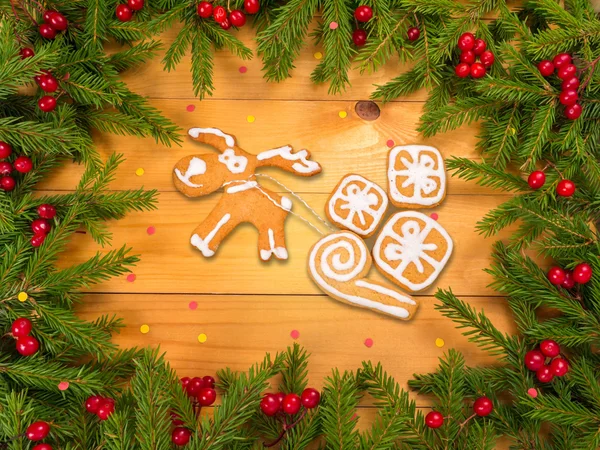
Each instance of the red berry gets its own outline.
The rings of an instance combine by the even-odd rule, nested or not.
[[[284,412],[289,415],[293,415],[297,413],[300,409],[301,405],[301,399],[297,394],[291,393],[286,395],[282,403]]]
[[[91,396],[86,400],[85,404],[85,408],[87,412],[92,413],[97,413],[97,411],[101,404],[103,400],[104,399],[100,396],[94,395],[95,396]]]
[[[576,67],[572,64],[566,64],[568,65],[563,65],[558,71],[558,76],[561,80],[565,80],[571,78],[576,75]]]
[[[480,60],[484,67],[488,68],[492,66],[495,60],[495,56],[494,55],[491,51],[487,50],[480,55]]]
[[[569,180],[564,179],[559,182],[557,186],[556,191],[559,196],[568,197],[572,196],[574,193],[576,189],[575,184],[570,180]]]
[[[473,50],[475,54],[476,55],[480,55],[485,51],[487,46],[485,41],[481,39],[477,38],[474,43]]]
[[[473,49],[475,44],[475,37],[472,33],[468,32],[462,34],[459,38],[458,42],[458,46],[460,50],[464,51]]]
[[[38,421],[33,423],[27,428],[26,433],[27,438],[32,441],[37,441],[45,439],[48,435],[50,431],[50,425],[46,422],[42,421]]]
[[[557,285],[561,285],[565,278],[565,271],[561,268],[556,266],[552,266],[547,273],[547,277],[552,284]]]
[[[527,352],[524,359],[525,365],[529,370],[533,371],[537,371],[543,366],[545,362],[545,358],[541,351],[537,350],[532,350]]]
[[[191,379],[190,377],[184,377],[180,379],[180,382],[183,389],[186,390],[187,387]]]
[[[102,404],[107,405],[114,410],[115,406],[115,400],[109,397],[104,397],[102,401]]]
[[[1,178],[0,179],[0,188],[1,188],[5,191],[11,191],[15,188],[16,184],[15,179],[10,176],[5,176]]]
[[[227,18],[226,18],[221,22],[219,23],[220,27],[225,30],[229,30],[230,29],[232,25],[229,19]]]
[[[41,36],[47,39],[54,39],[56,36],[56,31],[51,25],[44,23],[39,26],[39,32]]]
[[[553,60],[553,63],[555,67],[559,69],[562,67],[571,63],[572,59],[570,55],[566,53],[563,53],[556,55]]]
[[[193,377],[189,382],[186,388],[186,389],[188,396],[192,397],[196,397],[204,386],[204,383],[201,377]]]
[[[214,389],[216,381],[215,380],[212,376],[205,376],[201,379],[203,379],[204,385],[206,387],[212,388]]]
[[[18,338],[19,337],[23,337],[29,335],[32,329],[32,324],[30,320],[26,318],[18,318],[12,323],[11,330],[13,336]]]
[[[565,79],[561,84],[561,88],[563,91],[574,90],[576,91],[580,84],[579,78],[575,77],[570,77],[572,78]]]
[[[12,149],[11,145],[6,142],[2,141],[0,141],[0,159],[3,159],[9,157],[12,153]]]
[[[569,119],[574,120],[580,117],[581,113],[582,113],[582,109],[581,105],[577,103],[573,105],[566,108],[565,109],[565,116]]]
[[[180,426],[184,424],[184,423],[181,419],[175,412],[172,412],[170,413],[172,424],[176,426]]]
[[[212,15],[213,11],[213,7],[212,4],[206,1],[203,1],[197,5],[197,12],[200,17],[204,18],[208,18]]]
[[[127,22],[131,20],[133,15],[133,12],[131,8],[127,5],[123,4],[119,4],[116,8],[116,13],[115,13],[118,20],[122,22]]]
[[[542,171],[535,171],[530,174],[528,178],[528,182],[529,186],[533,189],[538,189],[542,187],[545,183],[546,177],[544,172]]]
[[[373,11],[371,7],[364,5],[362,5],[357,7],[354,13],[354,17],[360,22],[368,22],[373,16]]]
[[[408,29],[407,34],[409,41],[416,41],[420,36],[420,32],[419,28],[415,27],[412,27]]]
[[[274,394],[277,399],[279,403],[279,410],[282,411],[283,411],[283,402],[285,398],[286,394],[282,393],[284,392],[280,392],[276,394]]]
[[[242,11],[238,10],[234,10],[230,13],[229,20],[231,21],[232,25],[238,27],[238,28],[244,26],[246,22],[246,17],[245,15]]]
[[[45,234],[39,234],[32,236],[32,237],[30,241],[31,245],[36,248],[41,246],[43,243],[47,235]]]
[[[40,443],[42,444],[38,444],[33,447],[32,450],[53,450],[52,446],[50,444],[44,443]]]
[[[256,14],[260,9],[260,5],[259,0],[245,0],[244,3],[244,7],[245,11],[249,14]]]
[[[186,428],[180,427],[176,427],[172,432],[171,440],[173,444],[180,446],[186,445],[190,440],[191,436],[191,432]]]
[[[573,277],[573,273],[574,272],[566,270],[568,271],[565,271],[565,279],[561,284],[562,287],[566,289],[572,289],[575,285],[575,281]]]
[[[304,407],[308,409],[313,409],[319,404],[320,400],[320,393],[316,389],[312,388],[306,388],[302,393],[301,398],[301,402]]]
[[[34,56],[34,52],[33,49],[26,47],[25,47],[21,49],[20,52],[21,59],[25,59]]]
[[[356,46],[361,47],[365,45],[367,38],[367,33],[365,30],[359,29],[354,30],[352,37],[353,41],[353,42]]]
[[[135,11],[138,11],[142,9],[144,5],[144,0],[127,0],[127,3],[130,8]]]
[[[547,77],[553,74],[555,69],[554,65],[551,61],[547,60],[543,60],[538,63],[538,69],[542,76]]]
[[[210,406],[215,402],[216,398],[216,392],[213,388],[205,387],[200,390],[197,396],[198,401],[201,406]]]
[[[426,415],[425,420],[426,425],[430,428],[434,429],[438,428],[442,426],[444,422],[444,418],[440,412],[436,411],[431,411]]]
[[[565,359],[561,358],[556,358],[550,362],[550,368],[553,374],[560,377],[564,376],[569,370],[569,365],[567,361]]]
[[[44,96],[39,99],[38,104],[39,108],[44,112],[51,112],[56,108],[57,102],[55,98],[50,96]]]
[[[260,403],[260,408],[263,413],[268,416],[273,416],[279,411],[280,407],[280,402],[276,395],[272,394],[266,394],[262,399]]]
[[[54,29],[58,31],[65,31],[68,25],[68,22],[64,15],[58,12],[54,12],[50,14],[50,20],[49,25],[51,25]]]
[[[553,358],[560,354],[560,348],[559,344],[555,341],[550,339],[548,339],[541,342],[540,347],[540,351],[547,357]]]
[[[592,267],[587,263],[580,263],[574,268],[573,273],[573,280],[580,284],[585,284],[589,282],[592,276]]]
[[[58,87],[58,83],[55,77],[49,74],[44,75],[40,76],[39,83],[38,83],[41,89],[45,92],[51,93],[56,91]]]
[[[50,227],[51,229],[50,223],[45,219],[39,218],[34,220],[31,224],[31,228],[34,234],[48,234],[50,231]]]
[[[536,374],[537,379],[541,382],[546,383],[551,382],[554,377],[553,371],[551,369],[549,365],[545,365],[537,371]]]
[[[16,170],[21,173],[27,173],[32,170],[33,166],[33,162],[32,161],[29,157],[25,156],[20,156],[14,161],[13,165],[15,169]]]
[[[475,53],[471,50],[466,50],[468,51],[463,51],[460,56],[460,62],[462,63],[473,64],[475,61]]]
[[[471,77],[476,78],[481,78],[486,75],[486,70],[483,64],[479,63],[475,63],[471,65],[470,69],[470,73]]]
[[[103,399],[96,412],[96,414],[101,421],[107,420],[114,411],[115,409],[114,401],[111,399]]]
[[[471,69],[470,65],[465,63],[459,63],[455,68],[455,73],[458,77],[463,78],[467,77],[470,73],[470,69]]]
[[[13,170],[13,166],[9,162],[3,161],[1,162],[0,163],[0,175],[5,176],[6,176],[11,174]]]
[[[562,91],[559,97],[559,99],[560,103],[566,106],[570,106],[575,104],[576,103],[578,99],[578,95],[576,91],[574,90],[565,90],[567,91]]]
[[[37,212],[40,218],[51,220],[56,216],[56,209],[53,205],[47,204],[43,204],[39,206],[38,205]]]
[[[222,23],[227,17],[227,13],[225,8],[222,6],[218,6],[213,9],[213,16],[214,20],[218,23]]]
[[[50,22],[52,14],[56,13],[56,11],[54,10],[45,10],[43,14],[43,19],[44,23],[49,24],[50,24]]]
[[[24,356],[30,356],[34,354],[38,351],[39,347],[39,343],[35,337],[31,336],[22,336],[17,339],[16,344],[16,348],[19,353]]]
[[[477,399],[474,403],[473,407],[474,413],[481,417],[487,416],[491,413],[493,409],[493,405],[491,399],[485,396],[484,396]]]

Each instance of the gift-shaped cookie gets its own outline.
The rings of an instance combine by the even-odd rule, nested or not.
[[[388,197],[384,190],[378,185],[360,175],[348,174],[343,177],[331,195],[326,206],[326,214],[329,220],[341,228],[349,230],[363,237],[368,237],[372,235],[379,225],[386,211],[388,204]]]
[[[409,145],[405,146],[396,146],[390,150],[388,160],[388,190],[391,202],[397,207],[414,208],[429,208],[438,205],[444,198],[446,194],[446,176],[443,158],[437,148],[421,145]]]
[[[422,290],[430,286],[439,275],[450,257],[453,247],[452,241],[446,230],[437,222],[424,214],[413,211],[405,211],[394,214],[384,226],[377,239],[373,249],[373,257],[376,266],[389,280],[406,289],[415,292]]]

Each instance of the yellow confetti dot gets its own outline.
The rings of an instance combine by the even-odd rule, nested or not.
[[[315,52],[313,56],[314,56],[315,59],[319,60],[323,58],[323,54],[320,52]]]
[[[252,123],[255,122],[256,118],[254,117],[256,116],[250,115],[247,116],[247,121],[248,123]]]
[[[137,168],[135,172],[137,176],[141,176],[144,175],[145,172],[143,168]]]
[[[17,297],[20,302],[25,302],[28,298],[28,294],[25,292],[20,292]]]
[[[512,127],[511,126],[510,131],[511,135],[515,135],[516,133],[516,129]]]
[[[347,112],[345,111],[339,111],[338,115],[339,115],[340,119],[341,117],[342,119],[347,117]]]
[[[142,324],[140,328],[140,332],[143,334],[147,334],[150,330],[150,329],[149,325],[145,324]]]
[[[207,335],[203,333],[202,333],[198,335],[198,341],[201,343],[205,343],[207,340]]]
[[[444,346],[445,345],[445,341],[441,338],[436,338],[435,343],[436,346],[440,348]]]

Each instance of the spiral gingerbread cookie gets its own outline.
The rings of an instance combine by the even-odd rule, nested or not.
[[[326,236],[319,240],[312,248],[309,253],[308,266],[309,275],[321,290],[333,298],[351,305],[372,310],[398,319],[410,319],[415,312],[418,306],[414,299],[391,288],[365,278],[371,268],[371,256],[365,243],[359,236],[348,231],[341,231]]]
[[[409,145],[405,146],[396,146],[390,150],[388,160],[388,184],[390,199],[393,204],[398,207],[419,209],[434,207],[444,200],[446,193],[446,176],[443,158],[437,148],[421,145]]]

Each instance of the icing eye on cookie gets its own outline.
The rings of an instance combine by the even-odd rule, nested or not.
[[[248,163],[248,159],[242,155],[237,155],[233,149],[226,149],[218,158],[219,162],[225,165],[230,172],[236,174],[243,173],[246,169]]]

